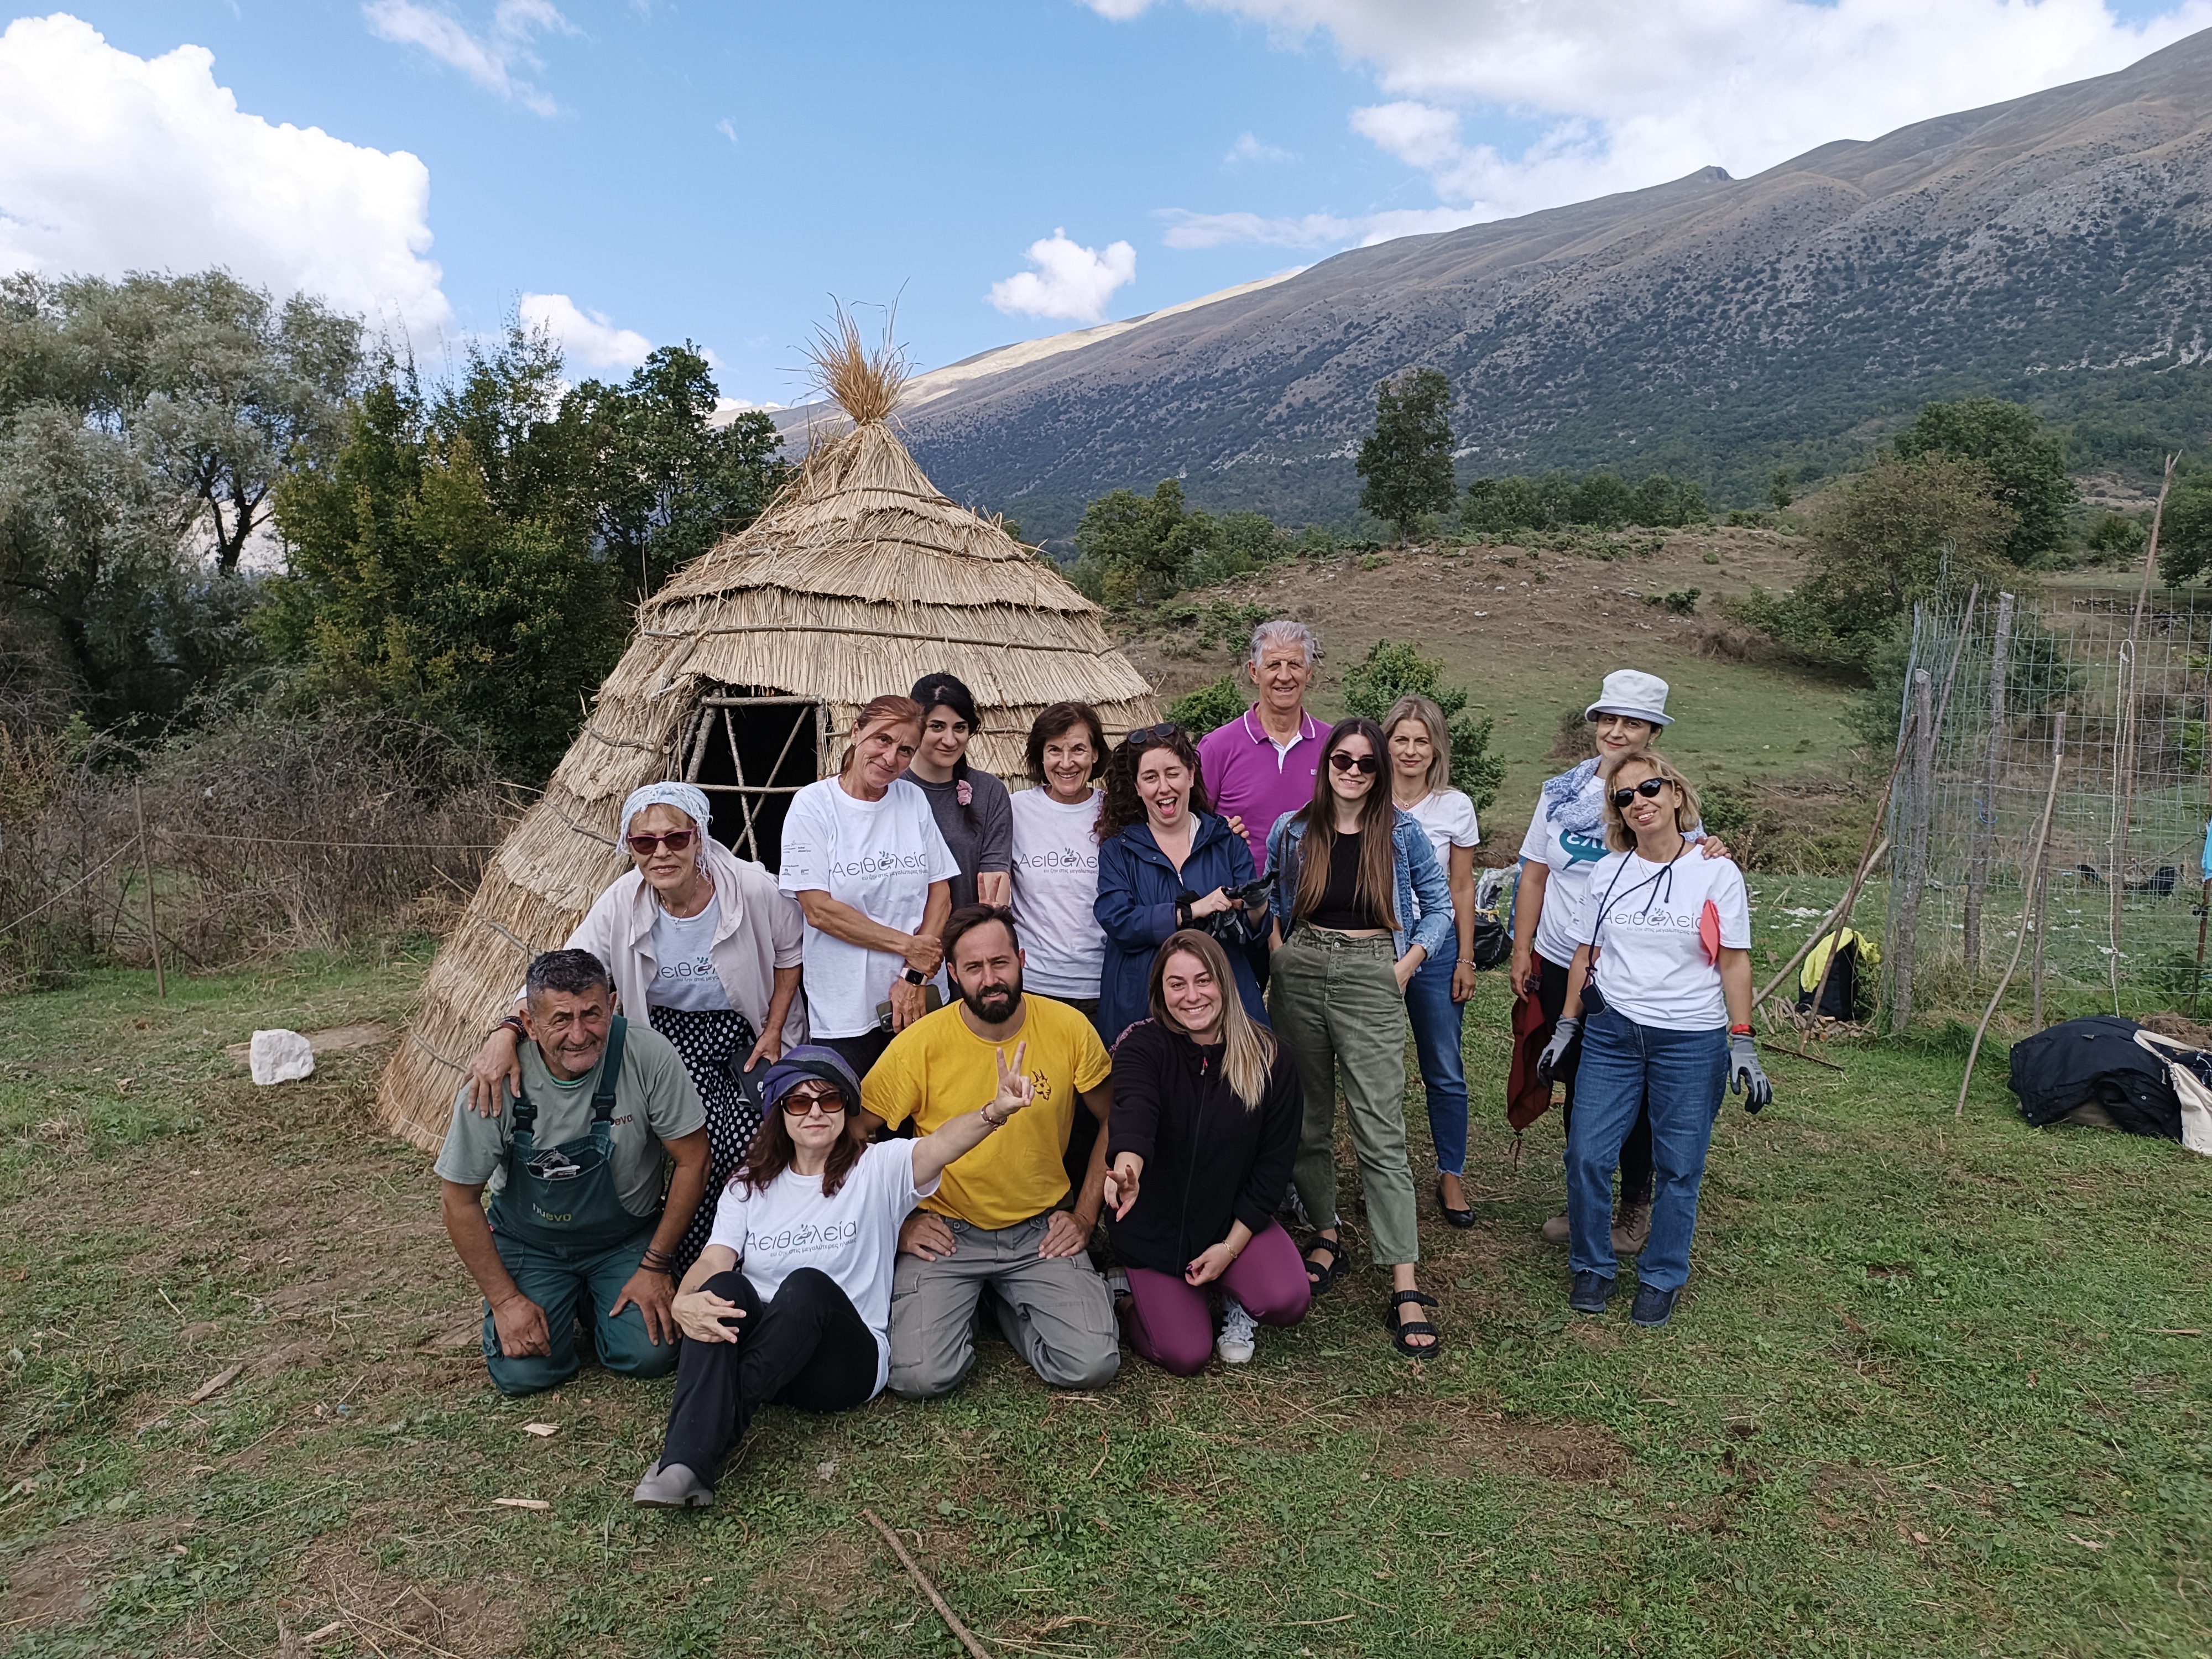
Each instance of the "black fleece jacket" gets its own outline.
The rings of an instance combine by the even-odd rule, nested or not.
[[[1115,1048],[1114,1103],[1109,1123],[1109,1163],[1126,1151],[1145,1160],[1137,1201],[1123,1220],[1107,1212],[1109,1236],[1120,1262],[1179,1276],[1199,1254],[1227,1237],[1232,1221],[1242,1220],[1255,1236],[1270,1225],[1288,1185],[1303,1118],[1303,1093],[1292,1057],[1279,1041],[1267,1091],[1256,1109],[1248,1109],[1231,1091],[1221,1069],[1222,1047],[1206,1048],[1148,1019],[1132,1027]]]

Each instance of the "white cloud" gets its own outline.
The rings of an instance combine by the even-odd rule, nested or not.
[[[2143,24],[2121,23],[2100,0],[1566,0],[1534,6],[1522,0],[1188,0],[1194,7],[1257,20],[1280,45],[1325,32],[1345,57],[1366,65],[1389,100],[1352,112],[1352,128],[1426,177],[1443,205],[1483,221],[1664,182],[1715,163],[1746,177],[1835,138],[1869,139],[1920,119],[1977,107],[2118,69],[2212,22],[2212,0],[2183,0]],[[1538,124],[1539,136],[1516,155],[1464,141],[1459,124],[1466,114],[1503,114]],[[1118,20],[1137,16],[1152,0],[1088,0],[1094,11]],[[1261,220],[1261,240],[1284,240],[1284,220]],[[1224,228],[1234,215],[1185,216],[1188,236],[1200,220]]]
[[[395,44],[415,46],[465,75],[481,87],[543,116],[556,113],[557,106],[550,96],[515,73],[516,66],[534,70],[541,65],[530,47],[534,33],[579,33],[550,0],[498,0],[489,32],[481,37],[471,33],[461,21],[445,11],[410,0],[368,0],[362,10],[372,33]]]
[[[1003,313],[1093,322],[1103,320],[1107,301],[1116,289],[1135,280],[1136,252],[1128,241],[1116,241],[1101,252],[1077,245],[1057,228],[1051,238],[1032,243],[1026,256],[1037,269],[993,283],[988,298]]]
[[[738,134],[731,118],[724,117],[715,124],[715,130],[734,145],[739,143]]]
[[[653,349],[651,342],[637,331],[617,327],[605,313],[582,311],[567,295],[525,292],[519,307],[522,322],[527,329],[545,331],[559,343],[567,363],[589,369],[634,368],[643,363]]]
[[[1249,131],[1240,136],[1224,158],[1225,164],[1232,166],[1295,161],[1297,156],[1288,149],[1261,141]]]
[[[151,60],[124,53],[73,16],[16,19],[0,35],[0,270],[118,276],[130,270],[195,270],[217,265],[283,295],[301,289],[422,337],[447,325],[451,316],[437,264],[428,259],[428,170],[410,153],[386,153],[240,112],[233,92],[216,83],[211,52],[189,44]]]

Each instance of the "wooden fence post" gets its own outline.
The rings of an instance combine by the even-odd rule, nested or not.
[[[1893,952],[1890,1030],[1893,1036],[1906,1030],[1911,1015],[1918,914],[1925,874],[1932,816],[1934,732],[1932,679],[1926,669],[1917,669],[1912,675],[1913,720],[1910,794],[1898,925]]]
[[[158,999],[166,1000],[166,981],[158,931],[153,878],[143,810],[143,798],[140,786],[134,781],[133,793],[142,871],[147,885],[146,902],[147,917]]]
[[[1981,933],[1984,897],[1987,888],[1996,834],[1996,781],[2004,734],[2010,633],[2015,600],[2011,592],[2000,592],[1993,639],[1990,690],[1990,722],[1975,800],[1976,817],[1970,871],[1963,914],[1963,957],[1970,975],[1978,976],[1982,963]]]

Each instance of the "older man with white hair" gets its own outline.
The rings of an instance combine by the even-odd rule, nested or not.
[[[1312,803],[1322,745],[1330,728],[1308,713],[1304,703],[1322,653],[1313,630],[1295,620],[1279,618],[1262,623],[1255,631],[1243,672],[1256,687],[1256,701],[1243,717],[1207,733],[1197,745],[1206,790],[1214,809],[1240,830],[1251,848],[1255,869],[1266,874],[1268,835],[1279,817]]]

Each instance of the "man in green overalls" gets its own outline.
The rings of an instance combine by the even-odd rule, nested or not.
[[[615,1013],[612,977],[591,952],[563,949],[537,957],[526,980],[521,1097],[512,1109],[489,1119],[470,1110],[464,1084],[435,1169],[443,1182],[443,1218],[456,1249],[487,1300],[482,1346],[493,1382],[507,1395],[523,1395],[560,1385],[580,1369],[577,1328],[580,1320],[607,1370],[640,1377],[663,1376],[676,1367],[680,1334],[672,1316],[672,1255],[703,1194],[709,1156],[703,1109],[681,1058],[665,1038]],[[481,1198],[488,1182],[495,1188],[488,1215]]]

